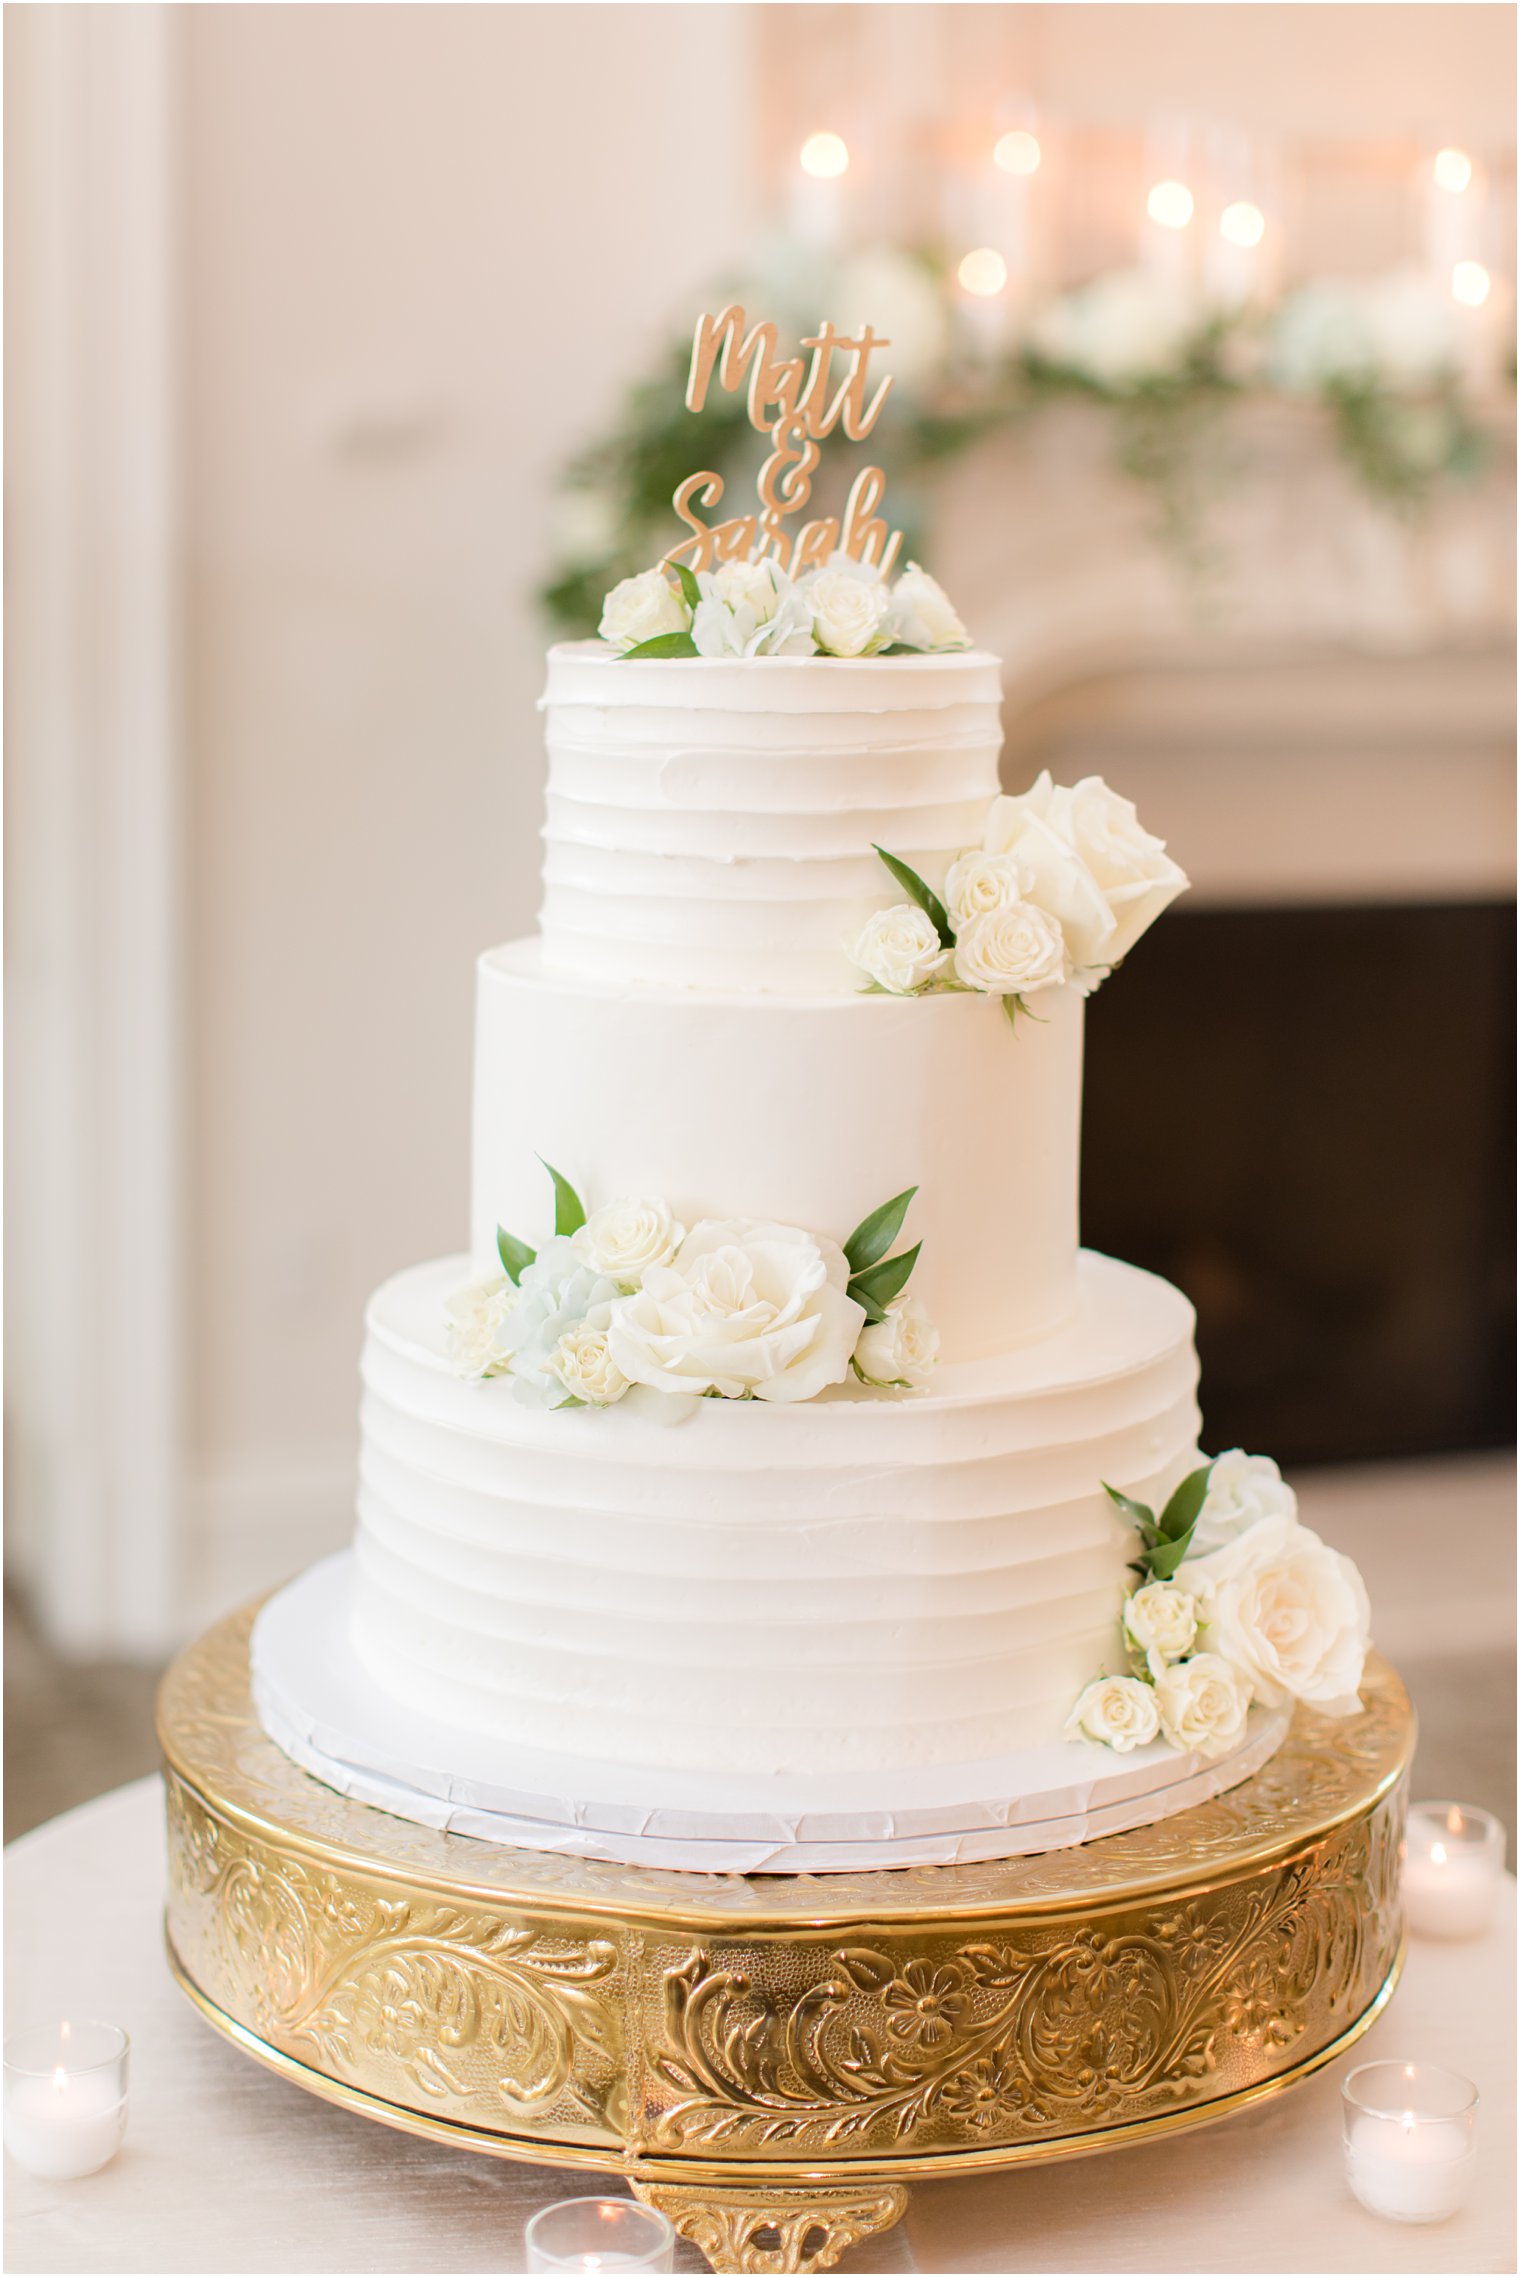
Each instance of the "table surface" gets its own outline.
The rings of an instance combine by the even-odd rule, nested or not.
[[[131,2121],[123,2153],[101,2174],[65,2184],[34,2179],[6,2161],[5,2266],[8,2272],[520,2272],[523,2223],[543,2203],[619,2186],[578,2171],[492,2159],[407,2136],[337,2109],[271,2074],[212,2032],[172,1986],[161,1943],[163,1860],[160,1784],[153,1778],[119,1790],[28,1834],[7,1851],[7,2028],[32,2017],[91,2014],[122,2023],[132,2036]],[[1359,2048],[1289,2094],[1214,2127],[1075,2162],[914,2186],[905,2223],[843,2257],[841,2271],[1250,2272],[1506,2272],[1514,2270],[1515,1888],[1508,1881],[1494,1928],[1471,1944],[1412,1943],[1401,1988]],[[1471,2204],[1449,2223],[1422,2228],[1383,2224],[1358,2207],[1342,2180],[1338,2081],[1352,2063],[1374,2055],[1440,2060],[1474,2077],[1481,2093],[1479,2169]],[[706,2267],[684,2244],[677,2267]]]

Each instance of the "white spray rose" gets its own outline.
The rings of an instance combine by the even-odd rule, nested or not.
[[[561,1335],[548,1358],[547,1367],[568,1395],[590,1405],[605,1406],[616,1402],[630,1389],[629,1380],[615,1365],[609,1349],[610,1304],[596,1307],[587,1318]]]
[[[668,1264],[686,1234],[665,1201],[654,1199],[628,1199],[614,1202],[595,1211],[570,1239],[579,1257],[594,1271],[627,1288],[636,1286],[649,1266]]]
[[[1123,1754],[1157,1738],[1161,1723],[1153,1687],[1133,1677],[1107,1676],[1089,1683],[1080,1695],[1065,1726],[1066,1738],[1083,1737],[1102,1743]]]
[[[1328,1715],[1351,1715],[1359,1706],[1358,1692],[1370,1639],[1370,1607],[1361,1577],[1351,1560],[1327,1547],[1312,1531],[1283,1516],[1264,1517],[1208,1556],[1185,1560],[1178,1577],[1198,1598],[1201,1648],[1220,1655],[1246,1673],[1258,1697],[1274,1705],[1288,1699],[1307,1701]]]
[[[1156,1677],[1155,1694],[1164,1734],[1174,1746],[1211,1760],[1227,1753],[1243,1739],[1252,1696],[1251,1683],[1238,1667],[1213,1652],[1202,1652],[1163,1669]]]
[[[1027,995],[1058,984],[1066,978],[1066,941],[1059,923],[1033,902],[1009,904],[972,919],[957,935],[953,954],[956,977],[972,989],[1007,995]]]
[[[921,651],[941,651],[969,647],[970,635],[939,583],[918,565],[910,562],[892,589],[892,639]]]
[[[943,972],[949,953],[942,946],[938,932],[926,913],[914,904],[903,903],[875,913],[847,952],[852,961],[888,992],[907,995],[921,989]]]
[[[562,1337],[619,1294],[616,1284],[583,1261],[570,1238],[556,1236],[544,1245],[520,1277],[518,1297],[502,1328],[501,1343],[508,1354],[516,1393],[532,1405],[550,1403],[562,1396],[562,1385],[550,1362]]]
[[[1156,1679],[1170,1662],[1180,1659],[1193,1645],[1197,1624],[1197,1608],[1192,1594],[1172,1581],[1152,1581],[1135,1590],[1125,1601],[1122,1624],[1127,1638],[1144,1656],[1152,1677]]]
[[[656,567],[620,581],[605,597],[599,628],[600,637],[625,651],[657,636],[689,630],[691,618],[688,607],[674,583],[662,568]]]
[[[810,610],[799,589],[776,561],[768,559],[761,561],[729,561],[712,572],[697,572],[697,580],[702,596],[692,618],[692,637],[700,654],[715,657],[815,653]]]
[[[609,1339],[611,1358],[629,1380],[672,1393],[706,1393],[788,1402],[808,1399],[847,1376],[865,1310],[847,1295],[848,1265],[839,1247],[794,1228],[747,1220],[701,1222],[687,1237],[671,1265],[648,1269],[639,1292],[614,1306]]]
[[[1032,881],[1029,871],[1014,855],[974,850],[959,857],[949,871],[943,898],[953,925],[959,931],[974,919],[1023,899]]]
[[[866,1382],[880,1387],[924,1384],[937,1358],[941,1337],[924,1306],[913,1296],[900,1297],[887,1307],[884,1321],[867,1324],[861,1331],[854,1353],[855,1367]]]
[[[1293,1489],[1282,1479],[1278,1466],[1271,1458],[1249,1455],[1236,1448],[1217,1456],[1212,1463],[1206,1492],[1190,1544],[1190,1555],[1196,1560],[1221,1547],[1264,1518],[1279,1516],[1291,1521],[1297,1518],[1297,1500]]]
[[[873,654],[892,638],[892,605],[888,589],[874,569],[836,555],[830,565],[802,578],[799,589],[810,613],[812,634],[820,650],[837,657],[852,658]]]
[[[447,1300],[448,1321],[447,1342],[450,1359],[463,1375],[481,1379],[505,1371],[509,1357],[501,1339],[504,1325],[518,1298],[517,1288],[503,1275],[464,1288]]]

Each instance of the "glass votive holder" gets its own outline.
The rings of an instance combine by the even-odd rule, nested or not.
[[[1455,2214],[1467,2200],[1475,2163],[1474,2127],[1478,2098],[1474,2084],[1461,2075],[1436,2064],[1383,2061],[1356,2066],[1341,2084],[1346,2175],[1353,2194],[1372,2214],[1404,2224],[1440,2222]]]
[[[129,2038],[118,2026],[94,2021],[70,2020],[22,2028],[5,2038],[3,2053],[3,2136],[6,2152],[31,2173],[50,2179],[69,2179],[91,2174],[108,2164],[119,2148],[126,2130]]]
[[[1505,1835],[1501,1823],[1484,1809],[1447,1802],[1412,1804],[1408,1812],[1402,1858],[1402,1893],[1406,1923],[1415,1935],[1453,1940],[1480,1936],[1491,1920],[1504,1865]]]
[[[673,2269],[675,2231],[661,2212],[632,2198],[585,2198],[561,2200],[539,2210],[529,2221],[524,2234],[529,2272],[560,2272],[669,2271]]]

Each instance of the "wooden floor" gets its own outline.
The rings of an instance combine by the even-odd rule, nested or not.
[[[1298,1480],[1303,1520],[1357,1560],[1369,1584],[1379,1645],[1400,1666],[1422,1720],[1414,1786],[1420,1797],[1482,1803],[1513,1827],[1515,1811],[1515,1529],[1513,1464],[1506,1458],[1476,1457],[1304,1474]],[[157,1767],[151,1709],[158,1672],[118,1662],[64,1663],[38,1639],[20,1606],[7,1603],[5,1615],[5,1755],[4,1832],[7,1840],[52,1816]]]

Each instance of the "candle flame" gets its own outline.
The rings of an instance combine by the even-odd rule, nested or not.
[[[1042,153],[1038,139],[1027,130],[1013,130],[1002,135],[994,147],[993,156],[994,162],[1001,171],[1016,176],[1030,176],[1040,167]]]
[[[965,255],[957,268],[958,281],[966,292],[981,297],[994,297],[1004,289],[1008,276],[1006,263],[1002,255],[993,248],[979,248]]]
[[[1239,247],[1249,249],[1260,243],[1265,233],[1266,223],[1260,208],[1248,201],[1237,201],[1226,206],[1220,216],[1219,231],[1226,241]]]
[[[1453,297],[1462,304],[1478,308],[1487,300],[1492,285],[1488,270],[1481,264],[1472,260],[1463,260],[1456,264],[1452,274],[1451,289]]]
[[[1459,194],[1465,191],[1472,181],[1473,169],[1472,161],[1464,151],[1448,146],[1438,152],[1433,162],[1432,172],[1437,186],[1448,193]]]
[[[1460,1835],[1463,1831],[1464,1824],[1462,1811],[1454,1805],[1449,1808],[1446,1818],[1446,1824],[1449,1831],[1454,1835]]]
[[[804,172],[816,178],[837,178],[845,173],[849,164],[848,148],[842,137],[835,133],[826,131],[812,134],[804,141],[799,156],[799,162]]]
[[[1154,183],[1147,196],[1147,213],[1153,221],[1169,229],[1180,230],[1188,226],[1193,216],[1194,202],[1190,189],[1179,180],[1169,179]]]
[[[1406,2110],[1401,2117],[1400,2124],[1406,2133],[1412,2133],[1416,2123],[1415,2113],[1411,2110]]]
[[[1439,1842],[1432,1845],[1430,1856],[1432,1864],[1436,1866],[1444,1866],[1447,1862],[1447,1852],[1445,1846]]]
[[[68,2084],[68,2076],[64,2066],[58,2065],[52,2075],[52,2083],[55,2093],[61,2094],[65,2092]]]

